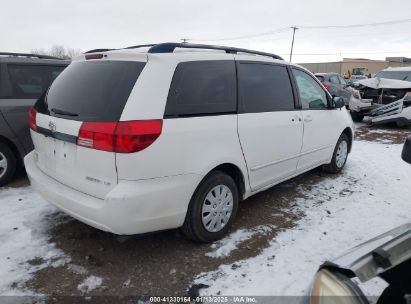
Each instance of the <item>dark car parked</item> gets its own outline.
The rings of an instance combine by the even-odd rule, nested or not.
[[[317,73],[314,75],[318,78],[325,88],[329,91],[331,95],[335,96],[339,96],[343,97],[345,104],[348,106],[352,93],[352,89],[347,83],[339,74],[335,73]]]
[[[70,62],[49,56],[28,54],[8,53],[0,53],[0,186],[6,184],[14,175],[16,171],[23,163],[23,157],[34,148],[30,136],[28,121],[28,114],[30,109],[38,98],[47,90],[53,81],[63,70]]]

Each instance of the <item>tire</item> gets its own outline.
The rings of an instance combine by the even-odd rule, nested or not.
[[[361,122],[363,121],[364,115],[361,114],[357,112],[351,111],[350,113],[353,121],[356,122]]]
[[[11,149],[6,145],[2,143],[0,143],[0,186],[4,186],[5,185],[13,178],[16,171],[17,161],[15,156]]]
[[[349,148],[349,139],[347,135],[343,133],[340,137],[338,141],[334,150],[333,156],[330,164],[324,165],[323,168],[326,172],[331,173],[339,173],[343,168],[344,167],[347,160]]]
[[[190,202],[185,221],[181,229],[186,236],[191,239],[198,242],[209,243],[221,239],[228,231],[235,217],[238,206],[238,190],[235,182],[230,176],[220,171],[214,171],[207,175],[197,188]],[[223,193],[221,199],[218,192]],[[226,214],[226,218],[222,217]],[[230,193],[232,199],[230,199]]]

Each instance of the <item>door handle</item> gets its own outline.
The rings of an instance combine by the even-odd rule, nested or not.
[[[312,117],[310,116],[305,116],[304,118],[304,122],[311,122],[312,121]]]

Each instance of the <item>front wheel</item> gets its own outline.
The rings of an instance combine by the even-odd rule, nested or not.
[[[343,133],[340,137],[334,150],[333,156],[330,164],[328,164],[323,167],[326,172],[333,173],[337,173],[341,171],[345,165],[345,164],[347,160],[349,149],[349,140],[347,135]]]
[[[191,200],[188,209],[185,221],[182,230],[187,237],[199,242],[213,242],[223,237],[227,232],[236,214],[238,205],[238,189],[233,179],[228,175],[219,171],[215,171],[206,176],[204,180],[200,183]]]

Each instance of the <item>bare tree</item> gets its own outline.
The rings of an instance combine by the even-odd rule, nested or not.
[[[81,54],[81,50],[72,48],[65,47],[62,45],[54,45],[47,51],[43,49],[35,49],[31,50],[32,55],[33,54],[46,55],[53,56],[58,58],[67,59],[71,59]]]

